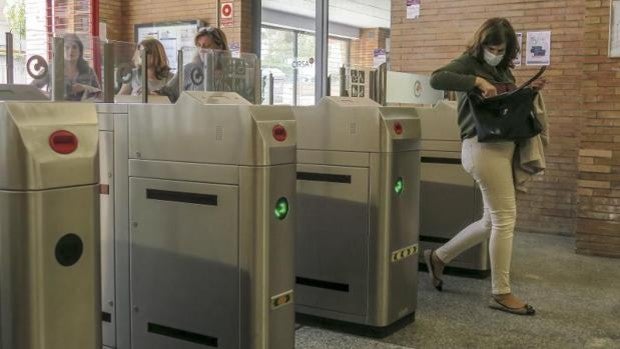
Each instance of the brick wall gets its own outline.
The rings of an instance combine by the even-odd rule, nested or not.
[[[585,1],[585,11],[582,91],[583,95],[584,119],[578,162],[578,189],[579,203],[576,229],[577,253],[606,255],[620,257],[620,58],[608,58],[609,14],[609,0],[604,1]]]
[[[365,29],[360,29],[359,38],[358,40],[352,40],[350,48],[350,62],[352,66],[364,68],[373,68],[373,58],[374,50],[378,48],[386,48],[386,40],[389,36],[389,30],[384,28],[363,28]]]
[[[169,0],[100,0],[100,19],[108,24],[108,39],[134,42],[134,25],[145,23],[184,20],[203,20],[207,25],[218,26],[218,5],[221,1],[213,0],[188,0],[173,3]],[[251,16],[252,0],[233,0],[234,8],[234,26],[223,29],[227,36],[229,43],[239,43],[242,51],[248,51],[252,49],[251,27],[252,23]]]
[[[552,63],[546,74],[548,81],[544,94],[550,117],[551,144],[546,153],[548,168],[544,176],[540,176],[528,184],[529,193],[518,195],[518,226],[519,230],[571,234],[576,234],[578,252],[620,256],[620,98],[620,71],[620,59],[607,59],[607,41],[609,13],[609,1],[544,0],[497,0],[491,3],[485,0],[444,0],[422,1],[420,18],[413,20],[406,19],[406,0],[392,0],[391,70],[428,74],[462,53],[467,42],[485,19],[496,16],[507,17],[518,32],[524,32],[540,30],[552,30]],[[519,82],[532,75],[537,68],[522,66],[514,71]]]
[[[125,34],[127,31],[126,27],[127,25],[125,20],[124,11],[123,0],[101,0],[99,8],[101,21],[106,23],[107,37],[110,40],[120,41],[125,39]]]

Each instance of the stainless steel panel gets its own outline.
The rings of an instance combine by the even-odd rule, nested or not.
[[[1,347],[9,349],[80,349],[101,347],[100,271],[98,204],[98,185],[29,192],[18,192],[0,191],[0,296],[2,307],[0,314]],[[67,234],[75,234],[82,241],[82,254],[65,253],[60,243]],[[66,260],[67,266],[60,265],[57,254],[64,256],[75,256],[77,260]]]
[[[297,162],[305,164],[330,165],[337,166],[365,167],[369,167],[369,154],[360,152],[348,152],[330,151],[308,150],[297,150]]]
[[[401,107],[382,107],[369,99],[361,98],[335,97],[325,97],[317,106],[309,107],[297,107],[293,109],[296,117],[299,132],[298,139],[298,149],[310,150],[362,152],[370,153],[375,152],[414,150],[420,134],[420,121],[414,117],[413,109]],[[393,126],[398,122],[403,126],[402,133],[396,134]]]
[[[132,341],[133,348],[165,349],[172,348],[204,348],[205,346],[158,333],[153,326],[163,326],[217,339],[217,348],[239,348],[239,281],[248,275],[239,273],[238,258],[238,187],[151,179],[130,178],[131,220],[131,247]],[[159,190],[216,196],[216,205],[181,202],[159,197],[147,198],[147,190]]]
[[[420,236],[439,237],[448,239],[473,222],[473,218],[482,214],[476,211],[475,198],[476,191],[474,180],[465,171],[460,164],[423,163],[421,173],[422,186],[421,191],[421,213]]]
[[[229,105],[224,104],[214,105],[203,105],[201,101],[184,93],[177,104],[169,106],[140,105],[130,107],[130,157],[136,159],[251,166],[256,165],[275,165],[295,162],[295,121],[290,108],[282,106],[269,109],[261,106]],[[284,142],[276,142],[272,134],[275,125],[281,125],[285,127],[289,136]],[[207,101],[218,93],[202,92],[193,95],[204,95]]]
[[[430,151],[447,152],[455,152],[460,153],[462,144],[459,138],[449,141],[444,141],[422,140],[420,144],[421,144],[421,149],[423,153],[422,157],[426,155],[423,154]]]
[[[115,322],[115,265],[114,246],[115,242],[114,233],[114,179],[113,175],[114,171],[114,133],[100,130],[99,135],[100,169],[100,183],[102,188],[108,188],[107,193],[101,193],[100,198],[100,221],[101,243],[101,269],[102,291],[102,312],[110,317],[109,321],[104,320],[102,323],[103,337],[103,344],[114,347],[116,346]]]
[[[298,164],[297,171],[306,173],[348,176],[350,183],[343,183],[314,180],[297,180],[298,203],[299,207],[295,255],[297,283],[297,304],[343,313],[363,316],[367,314],[368,300],[368,252],[369,248],[368,235],[369,193],[368,195],[369,177],[367,168],[342,167]],[[299,278],[303,278],[305,285],[299,283]]]
[[[98,113],[103,114],[127,114],[129,110],[127,104],[121,104],[101,103],[97,103],[96,105],[97,111]]]
[[[99,130],[102,131],[113,131],[114,129],[114,114],[108,114],[98,113],[98,120]]]
[[[1,84],[0,85],[0,100],[5,101],[18,101],[16,100],[25,101],[49,101],[49,99],[41,90],[34,86],[30,85]]]
[[[94,106],[86,104],[19,102],[1,102],[0,107],[0,150],[0,167],[11,168],[7,175],[0,176],[0,188],[10,190],[39,190],[77,185],[93,184],[98,182],[97,135],[97,120]],[[49,144],[49,138],[53,132],[64,129],[75,134],[79,140],[78,147],[73,153],[61,156],[52,150]]]
[[[415,108],[415,112],[422,122],[422,137],[424,140],[443,141],[451,141],[460,139],[460,131],[457,120],[457,107],[455,102],[441,101],[434,106]]]
[[[243,273],[250,277],[242,278],[241,287],[241,322],[240,327],[241,339],[240,348],[269,349],[285,349],[294,347],[294,267],[293,262],[296,216],[298,212],[295,185],[295,164],[266,167],[240,167],[240,193],[239,197],[240,213],[239,221],[240,226],[239,249],[240,266]],[[277,220],[273,211],[279,198],[288,198],[290,211],[284,220]],[[276,296],[286,294],[291,296],[289,301],[278,307],[274,307],[272,301]]]
[[[129,160],[129,175],[132,177],[138,177],[158,179],[166,179],[184,181],[201,182],[205,182],[221,184],[237,185],[239,182],[239,167],[228,165],[213,165],[164,161]]]
[[[419,214],[419,171],[420,165],[419,152],[411,152],[376,154],[371,154],[371,191],[370,200],[371,206],[370,257],[369,312],[368,325],[383,327],[415,311],[417,296],[417,265]],[[398,260],[391,259],[394,253],[408,248],[412,249],[410,254]],[[403,181],[404,189],[400,195],[395,192],[395,183],[400,177]]]
[[[371,264],[377,267],[371,270],[371,275],[376,272],[371,278],[370,299],[371,308],[377,312],[370,314],[369,323],[375,326],[386,326],[415,311],[417,299],[418,281],[417,275],[418,267],[417,255],[419,247],[420,167],[420,153],[416,151],[387,154],[371,155],[371,164],[379,163],[381,183],[381,202],[374,201],[375,197],[371,197],[371,210],[375,209],[380,212],[376,243],[371,251]],[[401,179],[404,186],[402,193],[398,194],[395,190],[396,182]],[[397,251],[409,251],[405,254],[394,258]],[[377,175],[376,166],[371,169],[371,176]],[[375,240],[371,234],[371,243]],[[375,252],[373,259],[372,255],[373,249]]]
[[[297,123],[298,133],[297,148],[305,150],[342,151],[361,152],[380,152],[380,120],[379,105],[369,99],[326,97],[321,100],[317,106],[307,107],[293,107]],[[351,100],[350,106],[340,102]]]
[[[114,118],[114,190],[113,194],[115,198],[114,203],[115,269],[116,317],[116,349],[131,349],[130,302],[130,274],[129,267],[130,263],[129,246],[129,188],[128,165],[128,114],[117,114]]]

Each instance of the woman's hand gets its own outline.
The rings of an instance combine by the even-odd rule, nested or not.
[[[531,83],[531,87],[536,91],[539,91],[543,89],[546,84],[547,80],[543,78],[539,78]]]
[[[475,86],[477,88],[481,91],[483,96],[486,98],[492,97],[497,95],[497,90],[495,86],[483,78],[479,77],[476,77]]]

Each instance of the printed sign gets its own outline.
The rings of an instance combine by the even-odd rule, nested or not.
[[[226,2],[221,4],[220,13],[220,27],[231,27],[235,24],[234,23],[233,17],[234,11],[233,3],[229,2]]]
[[[387,62],[387,54],[385,49],[374,49],[373,54],[373,66],[374,68],[378,68],[382,64]]]
[[[527,32],[526,59],[526,65],[533,65],[537,66],[550,64],[551,48],[551,31],[542,31],[540,32]]]
[[[407,19],[415,19],[419,17],[420,15],[420,4],[421,0],[407,0],[406,4],[407,8]]]

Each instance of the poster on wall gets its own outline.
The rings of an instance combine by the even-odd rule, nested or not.
[[[620,0],[613,0],[610,5],[611,6],[610,13],[610,22],[609,45],[609,57],[620,57]]]
[[[195,47],[194,42],[194,37],[199,27],[204,26],[202,21],[197,20],[195,21],[171,22],[141,24],[135,25],[135,36],[137,43],[147,38],[153,38],[157,39],[161,42],[165,49],[169,63],[173,73],[176,73],[177,63],[177,54],[178,50],[184,50],[184,62],[189,62],[193,58],[191,50]]]
[[[420,15],[420,4],[421,0],[407,0],[406,4],[407,8],[407,19],[415,19],[419,17]]]
[[[526,59],[526,65],[535,65],[533,66],[550,65],[551,47],[551,31],[542,31],[538,32],[527,32]]]
[[[520,67],[522,64],[522,58],[521,60],[522,55],[523,45],[522,46],[523,40],[523,33],[516,33],[517,39],[517,43],[519,50],[519,52],[517,56],[514,60],[513,63],[515,67]]]
[[[382,64],[387,62],[387,53],[385,49],[379,48],[378,49],[374,49],[373,54],[373,68],[377,68]]]

